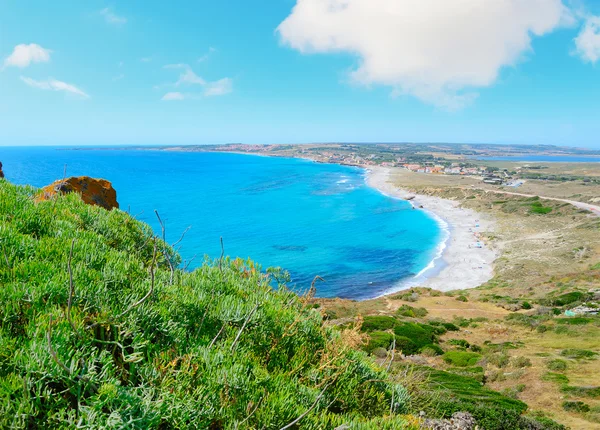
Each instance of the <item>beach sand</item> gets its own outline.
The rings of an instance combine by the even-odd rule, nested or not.
[[[387,195],[403,199],[414,196],[411,202],[418,209],[422,204],[424,210],[438,220],[442,226],[446,226],[449,232],[441,258],[434,262],[435,266],[412,281],[407,281],[406,287],[425,287],[443,291],[474,288],[484,283],[493,277],[493,263],[497,257],[497,252],[482,240],[478,240],[476,234],[494,230],[494,221],[487,216],[469,209],[459,207],[459,202],[423,195],[417,195],[408,191],[398,188],[390,182],[391,172],[389,168],[374,167],[368,166],[367,183]]]

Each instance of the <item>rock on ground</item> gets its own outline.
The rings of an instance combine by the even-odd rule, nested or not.
[[[37,199],[38,201],[51,199],[54,195],[61,194],[76,193],[80,195],[81,199],[87,204],[100,206],[108,210],[119,207],[115,190],[110,182],[103,179],[97,179],[85,176],[80,177],[71,177],[64,180],[57,181],[43,188],[41,193]]]

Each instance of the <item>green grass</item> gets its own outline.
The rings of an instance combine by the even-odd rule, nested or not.
[[[447,351],[442,357],[445,362],[451,365],[458,367],[462,367],[475,366],[482,357],[481,355],[473,352],[459,351]]]
[[[306,429],[331,428],[347,423],[360,423],[361,428],[403,428],[403,418],[389,414],[392,395],[395,399],[392,411],[403,412],[409,398],[405,389],[393,381],[371,360],[342,341],[341,332],[323,326],[322,314],[283,286],[273,292],[270,278],[251,261],[234,260],[208,261],[192,273],[169,269],[179,263],[179,257],[170,247],[154,237],[150,228],[118,210],[108,211],[83,204],[76,194],[37,204],[33,203],[34,189],[14,186],[0,179],[0,428],[242,428],[280,428],[302,416],[299,426]],[[69,268],[74,282],[70,289]]]
[[[169,245],[156,238],[149,227],[119,210],[108,211],[83,204],[75,194],[36,204],[33,200],[37,190],[0,181],[0,428],[129,428],[134,429],[185,428],[233,429],[252,428],[279,429],[300,418],[294,428],[308,429],[335,428],[345,424],[357,429],[407,429],[405,413],[418,413],[422,405],[414,404],[399,374],[392,378],[366,353],[351,347],[344,336],[361,336],[354,329],[334,329],[323,324],[324,312],[286,288],[276,270],[266,271],[250,260],[208,260],[192,273],[177,269],[180,258]],[[447,417],[458,410],[472,412],[482,429],[525,428],[524,404],[483,387],[477,380],[432,370],[431,393],[443,399],[430,412],[432,416]],[[418,351],[428,348],[439,354],[436,336],[456,326],[398,322],[390,333],[390,319],[369,319],[372,347],[383,353],[395,336],[397,349],[412,345]]]
[[[575,359],[593,359],[597,357],[598,353],[589,350],[570,348],[572,349],[568,349],[562,350],[560,354],[565,357]]]

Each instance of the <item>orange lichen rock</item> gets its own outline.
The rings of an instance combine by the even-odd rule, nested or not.
[[[100,206],[108,210],[120,207],[116,199],[116,192],[111,183],[103,179],[97,179],[85,176],[80,177],[71,177],[64,180],[57,181],[43,188],[41,194],[37,197],[37,201],[48,200],[57,194],[61,194],[76,193],[80,195],[82,200],[87,204]]]

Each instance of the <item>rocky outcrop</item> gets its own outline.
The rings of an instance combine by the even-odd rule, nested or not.
[[[0,179],[3,179],[5,177],[2,169],[2,164],[0,161]]]
[[[71,177],[64,180],[57,181],[43,188],[41,193],[38,197],[38,201],[47,200],[58,194],[65,195],[63,194],[75,193],[79,194],[82,200],[87,204],[100,206],[108,210],[119,207],[115,190],[110,182],[103,179],[97,179],[85,176],[80,177]]]

